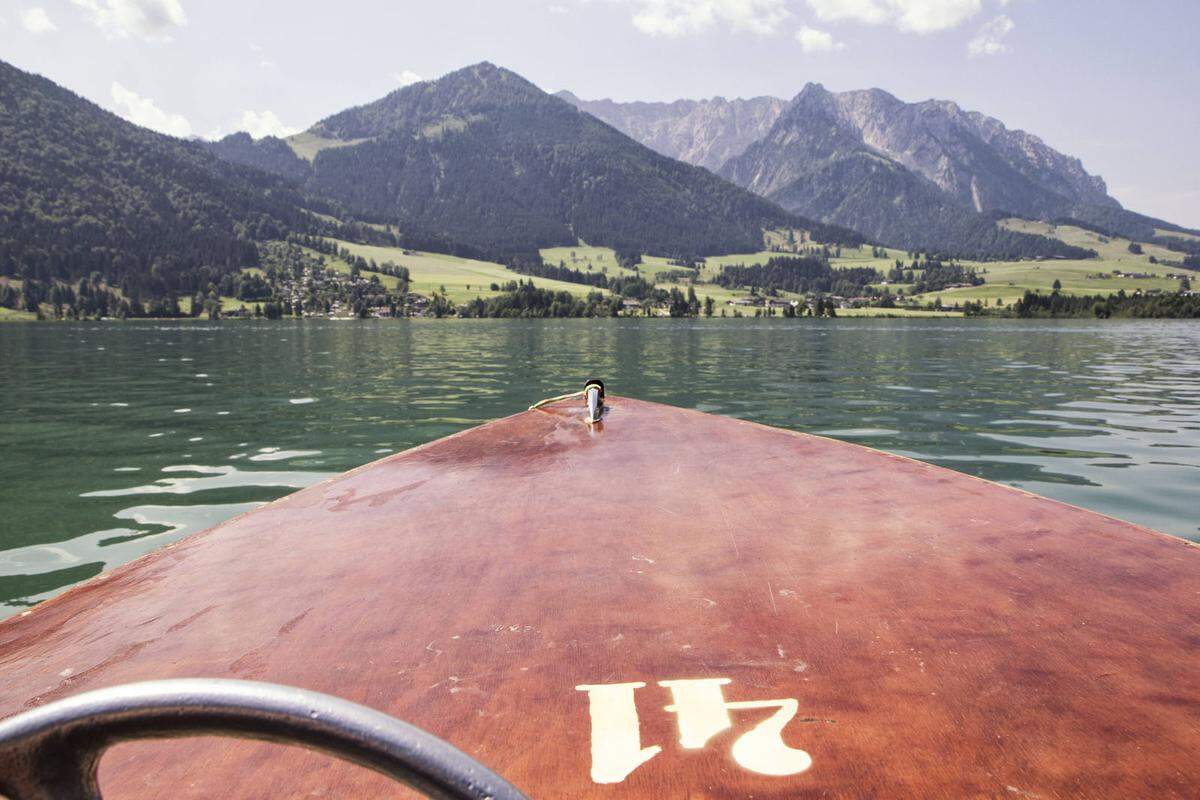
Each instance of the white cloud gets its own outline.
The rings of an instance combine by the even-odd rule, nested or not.
[[[187,18],[180,0],[70,0],[73,4],[87,12],[94,23],[110,38],[125,38],[134,37],[152,41],[170,41],[172,29],[186,26]]]
[[[825,21],[849,20],[870,24],[890,24],[904,31],[925,34],[957,27],[978,13],[982,7],[982,0],[806,0],[818,19]]]
[[[244,110],[241,115],[240,119],[227,128],[223,127],[214,128],[202,137],[210,141],[217,141],[236,131],[245,131],[256,140],[268,136],[283,138],[299,133],[301,129],[284,124],[273,111],[267,110],[260,112],[252,110]]]
[[[256,140],[267,136],[286,137],[299,133],[300,129],[285,125],[272,111],[268,110],[257,112],[250,110],[246,110],[242,114],[238,129],[246,131]]]
[[[392,74],[393,79],[401,86],[406,86],[411,84],[420,82],[424,80],[420,75],[411,70],[406,69]]]
[[[550,4],[547,8],[550,13],[557,14],[565,14],[569,13],[569,9],[565,5],[557,4]]]
[[[111,95],[115,110],[118,115],[135,124],[163,133],[182,138],[191,135],[192,129],[190,123],[181,114],[170,114],[159,108],[152,99],[143,97],[115,81],[111,84]]]
[[[899,28],[903,30],[919,33],[929,33],[956,27],[971,18],[981,10],[981,0],[889,0],[889,4],[894,7],[899,16]]]
[[[20,19],[22,26],[28,31],[35,34],[42,34],[57,31],[57,26],[49,17],[46,11],[40,7],[32,7],[21,12]]]
[[[796,38],[805,53],[819,53],[839,51],[845,48],[844,43],[835,41],[832,35],[828,32],[812,28],[808,26],[802,26],[796,34]]]
[[[829,22],[834,21],[849,20],[872,24],[881,24],[887,20],[888,15],[880,0],[808,0],[808,4],[819,20]]]
[[[1002,41],[1015,27],[1014,23],[1007,15],[1000,15],[983,25],[975,37],[970,40],[967,45],[968,55],[973,56],[997,55],[1008,52],[1009,46]]]
[[[735,30],[763,34],[773,32],[789,13],[783,0],[631,0],[635,8],[632,22],[638,30],[652,36],[678,37],[706,31],[719,24]]]

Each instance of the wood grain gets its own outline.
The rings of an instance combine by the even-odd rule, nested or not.
[[[535,798],[1000,798],[1200,798],[1200,550],[1181,540],[935,467],[847,444],[612,396],[602,425],[586,426],[577,400],[510,417],[392,457],[292,495],[91,581],[0,626],[0,716],[93,688],[159,677],[233,677],[301,686],[363,703],[421,726],[477,757]],[[104,761],[101,780],[114,798],[387,797],[402,793],[365,771],[294,749],[228,740],[195,740],[118,746]],[[787,744],[810,753],[813,767],[798,775],[770,777],[741,768],[730,756],[732,742],[770,712],[736,711],[733,726],[700,749],[682,749],[664,680],[726,677],[728,701],[796,698],[800,711],[783,731]],[[576,685],[645,681],[636,694],[642,745],[663,750],[619,784],[592,783],[587,696]]]

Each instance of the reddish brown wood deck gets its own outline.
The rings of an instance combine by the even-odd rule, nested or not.
[[[395,456],[289,497],[97,579],[0,626],[0,716],[89,689],[144,679],[201,676],[268,680],[338,695],[404,718],[458,745],[537,798],[911,797],[930,798],[1200,798],[1200,550],[1180,540],[938,468],[837,442],[622,398],[612,398],[605,422],[594,429],[582,424],[577,401],[515,416]],[[400,793],[368,772],[297,750],[225,739],[119,746],[104,761],[101,778],[114,797],[365,797]],[[595,702],[601,751],[593,764],[589,698]],[[645,688],[579,690],[579,686],[639,683]],[[769,727],[795,709],[777,736]]]

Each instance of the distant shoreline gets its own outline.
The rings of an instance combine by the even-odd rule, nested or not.
[[[1043,316],[1025,317],[998,315],[969,316],[959,312],[915,312],[907,314],[843,314],[830,318],[801,317],[797,318],[743,316],[739,317],[690,317],[674,318],[667,316],[647,317],[639,315],[612,317],[471,317],[450,316],[438,318],[417,316],[389,318],[325,317],[291,317],[280,320],[250,317],[232,317],[213,320],[194,317],[165,317],[111,318],[75,320],[23,318],[0,316],[0,327],[42,324],[55,325],[93,323],[143,325],[169,323],[190,324],[303,323],[342,322],[355,323],[412,323],[417,324],[455,322],[466,324],[485,321],[517,322],[562,321],[595,323],[616,320],[667,321],[675,320],[716,324],[725,323],[768,322],[776,324],[801,322],[805,324],[826,324],[830,322],[880,320],[913,322],[922,321],[971,320],[981,322],[1044,322],[1051,321],[1106,322],[1200,321],[1196,318],[1183,316],[1137,317],[1131,316],[1100,318],[1089,316]]]

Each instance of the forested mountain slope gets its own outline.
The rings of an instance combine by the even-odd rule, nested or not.
[[[293,184],[272,175],[221,160],[196,143],[161,135],[131,124],[46,79],[0,62],[0,273],[41,279],[72,279],[98,272],[113,285],[152,295],[191,292],[218,273],[256,263],[255,240],[283,237],[289,230],[309,229],[314,219],[302,211],[300,193]]]

